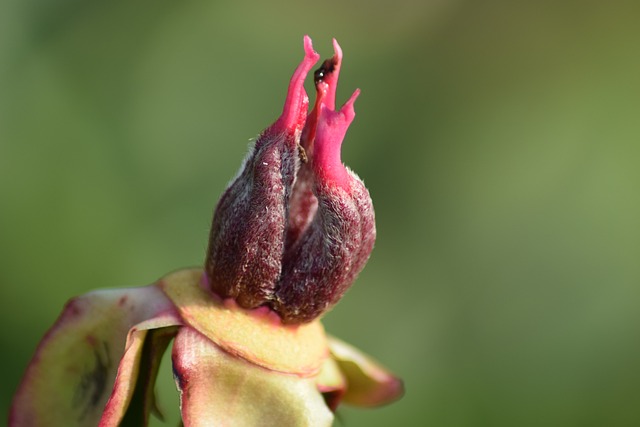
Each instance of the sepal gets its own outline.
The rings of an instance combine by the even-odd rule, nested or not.
[[[342,374],[346,377],[347,389],[343,397],[343,401],[348,404],[365,407],[377,406],[390,403],[400,398],[404,393],[404,386],[402,381],[377,362],[354,347],[334,337],[329,337],[329,345],[332,357],[337,363]]]
[[[330,426],[333,420],[333,415],[318,392],[313,378],[307,378],[270,371],[228,354],[207,338],[191,328],[181,328],[176,339],[173,349],[174,376],[181,395],[181,407],[182,419],[185,427],[192,427],[222,425],[229,427],[272,426],[313,427]]]

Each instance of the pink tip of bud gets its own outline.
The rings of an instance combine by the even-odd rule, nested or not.
[[[325,68],[325,75],[322,80],[328,86],[326,96],[324,100],[324,104],[331,109],[335,109],[335,100],[337,88],[342,59],[342,50],[336,39],[333,39],[334,55],[323,64],[323,68]]]
[[[315,139],[318,123],[323,109],[327,109],[331,111],[335,110],[335,102],[338,82],[342,59],[343,55],[342,50],[335,37],[333,41],[334,55],[330,58],[324,61],[314,74],[314,81],[316,89],[316,100],[312,111],[308,116],[302,136],[301,141],[302,146],[311,153],[313,150],[313,143]]]
[[[289,84],[288,90],[282,114],[276,122],[271,126],[270,130],[275,133],[291,132],[296,133],[301,131],[305,122],[309,100],[304,87],[304,81],[308,73],[320,58],[319,54],[314,51],[311,38],[307,35],[304,38],[304,44],[305,56],[294,72]]]
[[[339,186],[346,189],[349,189],[349,176],[341,160],[341,145],[347,130],[355,116],[354,104],[361,91],[357,89],[339,111],[335,111],[322,104],[316,131],[314,150],[313,163],[314,169],[316,173],[322,180]]]
[[[356,100],[359,96],[361,91],[358,87],[354,92],[341,109],[340,112],[342,114],[346,117],[348,117],[349,123],[354,119],[355,115],[354,104]]]
[[[342,50],[339,44],[335,38],[332,39],[334,50],[334,55],[340,59],[341,61],[342,57]]]

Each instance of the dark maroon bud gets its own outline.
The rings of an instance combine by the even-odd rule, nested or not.
[[[313,206],[308,199],[312,196],[316,201],[316,210],[312,218],[308,217],[303,230],[295,230],[303,221],[298,217],[293,227],[290,222],[289,239],[284,258],[281,280],[277,287],[274,308],[280,315],[285,323],[295,323],[311,321],[337,303],[366,263],[375,242],[375,224],[373,208],[369,194],[361,180],[341,163],[340,148],[346,132],[355,115],[353,104],[360,91],[355,93],[339,111],[335,111],[335,96],[342,55],[340,48],[334,40],[335,56],[325,61],[314,74],[317,92],[317,100],[303,133],[303,146],[308,146],[309,165],[303,165],[298,173],[298,179],[303,178],[304,186],[296,184],[291,202],[300,199],[306,201],[300,206]],[[293,230],[300,234],[294,242]],[[313,193],[309,197],[309,187]],[[298,195],[297,190],[304,190]]]
[[[292,78],[283,115],[258,138],[238,177],[223,195],[215,212],[210,238],[206,269],[212,290],[224,298],[234,298],[244,309],[268,304],[288,325],[312,321],[336,304],[363,268],[372,250],[376,234],[373,208],[369,194],[361,180],[341,163],[340,150],[345,134],[355,115],[353,105],[360,91],[355,92],[340,110],[335,111],[335,97],[342,56],[341,48],[334,39],[334,56],[324,62],[314,75],[317,97],[312,113],[306,114],[308,100],[302,86],[304,78],[317,59],[309,38],[305,38],[305,58]]]
[[[272,296],[280,275],[284,244],[288,202],[295,177],[299,142],[306,118],[308,98],[303,86],[304,79],[319,57],[313,50],[310,39],[305,37],[305,57],[291,79],[285,104],[281,117],[258,137],[239,174],[222,196],[214,214],[205,268],[212,290],[222,297],[236,299],[239,305],[246,308],[253,308],[264,304]]]

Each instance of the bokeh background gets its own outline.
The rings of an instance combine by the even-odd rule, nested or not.
[[[0,318],[0,418],[5,420],[10,400],[36,344],[69,297],[102,287],[144,285],[175,268],[202,263],[212,208],[246,152],[248,140],[279,116],[289,76],[302,56],[302,35],[310,34],[323,58],[331,55],[331,37],[339,38],[345,53],[338,100],[345,100],[356,87],[362,88],[355,120],[344,143],[343,160],[364,178],[375,201],[379,238],[369,264],[341,304],[325,318],[328,330],[376,356],[406,380],[406,396],[398,403],[376,410],[341,409],[337,426],[640,426],[640,3],[636,1],[513,1],[501,0],[291,1],[5,0],[0,2]],[[177,399],[169,372],[164,370],[160,395],[171,425],[177,424]]]

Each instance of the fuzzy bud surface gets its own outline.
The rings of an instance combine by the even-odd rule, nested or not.
[[[205,270],[210,287],[220,297],[233,299],[243,308],[250,309],[265,306],[275,311],[286,325],[311,322],[335,305],[353,282],[366,263],[374,245],[376,233],[373,206],[368,192],[360,178],[342,163],[340,154],[342,142],[348,128],[355,116],[354,103],[359,94],[358,89],[341,108],[336,110],[335,98],[343,51],[334,39],[334,56],[326,60],[314,74],[316,98],[312,111],[308,113],[309,100],[303,85],[306,77],[320,57],[313,49],[309,36],[304,38],[305,56],[291,78],[282,115],[257,138],[237,177],[223,194],[215,211],[210,234]]]

